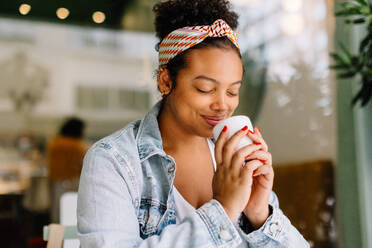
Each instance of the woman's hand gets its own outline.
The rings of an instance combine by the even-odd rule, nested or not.
[[[243,212],[249,220],[255,229],[257,229],[263,225],[269,215],[269,200],[273,185],[274,176],[274,172],[272,166],[272,156],[268,151],[268,147],[261,134],[259,128],[256,127],[254,131],[247,134],[252,141],[257,144],[261,144],[261,149],[254,152],[250,155],[245,158],[246,160],[255,161],[261,161],[263,165],[253,172],[253,182],[250,197],[246,206]]]
[[[254,159],[243,166],[246,157],[262,148],[263,150],[263,145],[252,144],[244,147],[235,152],[236,147],[244,136],[247,135],[248,128],[246,127],[236,133],[228,140],[228,131],[226,125],[217,140],[215,148],[215,156],[217,167],[216,173],[214,175],[212,183],[213,193],[213,198],[219,201],[224,208],[231,221],[234,222],[239,216],[244,209],[249,210],[253,208],[247,203],[251,196],[251,189],[253,181],[253,172],[263,164],[258,159]]]

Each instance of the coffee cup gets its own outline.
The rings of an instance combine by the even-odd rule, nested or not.
[[[249,130],[253,131],[253,127],[249,117],[241,115],[236,115],[238,116],[233,116],[223,120],[218,123],[213,129],[213,134],[216,141],[224,127],[225,126],[227,126],[229,133],[229,138],[244,127],[245,126],[247,126]],[[246,135],[240,140],[240,142],[238,145],[234,150],[238,150],[243,147],[249,145],[253,143],[251,139]]]

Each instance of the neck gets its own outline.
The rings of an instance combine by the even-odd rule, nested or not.
[[[177,152],[181,150],[183,151],[193,149],[199,149],[202,144],[205,144],[206,138],[197,135],[188,130],[177,121],[172,113],[166,104],[164,103],[159,115],[158,118],[159,127],[161,135],[163,147],[164,151],[173,153]]]

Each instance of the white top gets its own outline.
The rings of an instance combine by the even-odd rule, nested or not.
[[[176,212],[176,224],[180,224],[183,220],[185,218],[189,215],[193,214],[195,212],[195,208],[183,198],[183,197],[176,188],[177,187],[173,187]],[[208,145],[210,149],[212,159],[214,167],[215,172],[216,170],[216,163],[214,153],[214,148],[215,146],[211,139],[208,138],[207,141],[208,141]],[[220,234],[221,235],[226,236],[226,240],[230,238],[230,233],[224,230],[222,230]],[[237,248],[248,248],[247,243],[248,242],[241,242],[238,246]],[[239,234],[242,238],[240,231]]]
[[[177,224],[182,222],[182,221],[187,215],[192,214],[195,210],[195,209],[191,204],[187,202],[176,188],[177,187],[173,187],[174,193],[175,206],[177,215],[176,216],[176,222]],[[210,150],[214,168],[215,172],[216,170],[216,163],[214,153],[214,144],[210,138],[207,138],[208,145]]]

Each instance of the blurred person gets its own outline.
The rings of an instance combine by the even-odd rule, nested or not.
[[[48,175],[50,184],[51,202],[51,221],[54,223],[59,223],[59,201],[63,193],[71,191],[77,191],[83,162],[83,159],[87,149],[82,140],[85,123],[81,120],[77,118],[70,118],[63,123],[58,136],[51,140],[48,146]]]
[[[228,140],[229,131],[226,127],[218,139],[214,141],[212,129],[218,122],[231,116],[239,103],[239,89],[242,83],[243,67],[236,35],[233,30],[238,26],[237,15],[232,9],[228,0],[170,0],[156,4],[154,8],[156,17],[155,27],[160,43],[157,47],[159,54],[158,87],[163,97],[142,120],[135,121],[113,134],[95,143],[85,156],[78,194],[78,235],[82,247],[220,247],[310,247],[306,241],[279,208],[277,196],[272,192],[274,175],[271,156],[266,143],[257,127],[249,133],[247,125]],[[234,151],[241,138],[247,135],[255,143]]]

